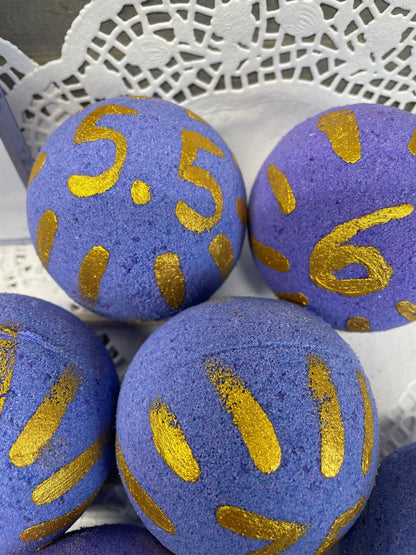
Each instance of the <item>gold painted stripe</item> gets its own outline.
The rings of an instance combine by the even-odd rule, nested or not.
[[[46,162],[47,156],[46,151],[45,153],[44,151],[39,154],[34,163],[29,177],[27,186],[28,188],[34,179],[38,174]]]
[[[51,388],[43,401],[36,411],[29,420],[21,433],[11,448],[9,454],[11,462],[16,466],[21,467],[27,466],[31,464],[35,461],[43,447],[48,444],[58,427],[65,414],[67,407],[73,400],[81,384],[81,379],[78,371],[73,365],[68,365],[59,377],[59,379]]]
[[[207,123],[204,119],[193,112],[191,110],[187,109],[186,110],[186,114],[193,119],[199,122],[207,124],[205,123]]]
[[[162,529],[171,534],[176,534],[176,530],[173,524],[170,520],[139,484],[128,467],[118,442],[116,439],[116,455],[122,477],[130,493],[135,501],[147,517],[155,524]]]
[[[331,379],[330,371],[325,362],[318,355],[314,354],[307,359],[309,374],[309,387],[314,399],[318,401],[321,439],[321,471],[324,476],[328,478],[334,477],[338,474],[344,459],[344,450],[345,446],[344,433],[344,427],[339,403],[336,390]]]
[[[211,383],[219,395],[221,401],[228,413],[232,415],[233,422],[237,427],[257,469],[264,473],[271,473],[277,470],[281,461],[281,449],[273,425],[260,405],[255,399],[237,374],[234,369],[215,358],[211,358],[205,361],[205,370]]]
[[[279,205],[280,209],[284,215],[290,214],[296,208],[296,200],[288,180],[284,173],[279,170],[272,162],[267,169],[267,176],[272,191]]]
[[[98,299],[101,280],[107,268],[108,262],[110,255],[108,251],[102,246],[94,246],[85,256],[80,267],[78,281],[80,293],[83,298],[90,303],[96,303]]]
[[[363,507],[365,501],[364,497],[361,497],[358,502],[358,503],[335,519],[328,535],[324,540],[314,555],[320,555],[326,552],[334,546],[342,537],[337,537],[342,529],[350,523],[359,513]]]
[[[408,320],[409,322],[416,321],[416,304],[413,303],[409,301],[401,301],[396,304],[396,308],[399,313],[400,314]]]
[[[290,265],[288,259],[284,255],[272,248],[264,244],[251,235],[250,240],[251,246],[253,253],[258,259],[262,263],[268,267],[274,270],[281,272],[286,272],[290,269]]]
[[[11,383],[16,357],[16,352],[18,343],[17,339],[18,331],[18,325],[14,329],[9,326],[0,326],[0,334],[3,335],[10,336],[12,339],[0,339],[0,417]]]
[[[38,255],[43,265],[47,268],[49,261],[50,253],[53,246],[58,225],[56,214],[51,210],[47,210],[42,215],[38,225],[36,239],[36,244]]]
[[[184,304],[186,291],[185,290],[184,276],[181,269],[178,255],[172,252],[168,252],[156,257],[154,265],[154,268],[157,284],[162,296],[167,304],[174,310],[178,309]]]
[[[360,386],[360,390],[363,401],[364,413],[364,440],[362,456],[362,471],[364,475],[368,473],[371,465],[374,442],[374,418],[372,404],[366,381],[363,375],[359,370],[356,374]]]
[[[242,197],[237,197],[236,202],[236,211],[239,218],[244,227],[247,227],[248,217],[248,210],[246,202]]]
[[[213,259],[221,275],[222,280],[225,280],[228,275],[233,267],[234,259],[232,246],[230,241],[224,234],[220,233],[213,238],[209,246],[209,253]]]
[[[309,300],[307,296],[301,293],[275,293],[275,294],[279,299],[288,301],[297,304],[301,306],[307,306],[309,302]]]
[[[307,525],[290,522],[273,520],[258,514],[254,513],[232,506],[221,506],[217,511],[216,516],[218,523],[223,527],[233,532],[248,538],[266,541],[272,541],[272,543],[265,547],[252,553],[252,555],[278,555],[296,543],[301,537],[305,536],[309,528]]]
[[[198,463],[195,459],[177,418],[168,405],[163,403],[161,399],[157,399],[150,408],[149,412],[149,416],[153,437],[153,443],[166,464],[170,467],[172,471],[185,481],[192,482],[197,482],[201,472]]]
[[[69,463],[60,469],[49,478],[37,486],[32,493],[32,500],[37,505],[42,505],[50,503],[54,501],[73,487],[81,480],[102,457],[107,449],[111,436],[111,429],[107,428],[87,449]]]
[[[369,332],[371,327],[370,323],[366,318],[362,317],[352,317],[348,319],[346,326],[346,330],[352,332]]]
[[[343,160],[348,163],[354,163],[361,159],[361,146],[358,126],[354,112],[344,109],[342,110],[336,110],[322,115],[319,119],[317,125],[320,131],[326,134],[330,142],[335,153]]]
[[[412,136],[408,144],[408,148],[411,153],[416,156],[416,128],[413,132]]]
[[[150,187],[144,182],[136,179],[133,183],[131,190],[131,197],[135,204],[139,205],[143,205],[148,203],[151,199]]]
[[[98,493],[102,485],[102,483],[93,494],[84,502],[73,510],[61,516],[45,522],[29,527],[20,534],[20,540],[26,542],[40,540],[60,531],[74,522],[84,511],[91,503]]]

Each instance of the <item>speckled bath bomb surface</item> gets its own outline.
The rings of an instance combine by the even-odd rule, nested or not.
[[[236,298],[217,302],[209,302],[189,309],[165,323],[146,341],[130,365],[121,389],[117,411],[118,465],[130,498],[144,523],[161,542],[178,555],[225,553],[232,555],[255,552],[273,543],[275,552],[291,554],[321,553],[346,530],[370,493],[377,465],[378,433],[375,404],[358,360],[350,349],[327,324],[309,312],[287,302],[267,299]]]
[[[0,553],[20,552],[23,547],[31,553],[55,537],[72,524],[87,506],[114,464],[112,437],[118,382],[112,361],[98,337],[81,321],[63,309],[41,300],[20,295],[0,294],[0,340],[1,368],[0,381],[2,394],[0,400],[1,443],[0,448]]]
[[[349,533],[342,541],[340,547],[340,555],[358,555],[362,554],[381,555],[413,555],[416,551],[416,522],[415,518],[416,508],[416,442],[399,449],[391,454],[382,461],[378,470],[375,487],[361,516]]]
[[[169,553],[147,530],[135,526],[118,524],[116,525],[106,525],[83,529],[69,533],[56,543],[45,549],[45,555],[139,555],[168,555]]]
[[[170,102],[158,99],[119,97],[91,105],[64,122],[46,142],[35,164],[27,195],[27,211],[30,234],[40,257],[51,275],[74,300],[103,315],[121,320],[155,320],[167,317],[181,309],[205,300],[220,286],[239,256],[244,235],[245,191],[241,175],[230,151],[216,131],[192,112]]]
[[[306,305],[336,328],[354,331],[382,330],[402,325],[416,319],[416,294],[414,288],[414,276],[416,269],[416,187],[416,158],[416,115],[395,108],[379,105],[359,104],[334,109],[312,117],[297,126],[280,141],[265,161],[257,177],[250,199],[250,230],[253,253],[260,272],[273,291],[284,298]]]

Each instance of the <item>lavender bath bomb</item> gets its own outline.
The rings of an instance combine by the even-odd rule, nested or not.
[[[279,297],[305,305],[335,327],[352,331],[385,330],[416,320],[416,294],[414,286],[414,275],[416,271],[416,215],[414,208],[416,201],[416,115],[391,107],[380,105],[358,104],[332,109],[310,118],[294,128],[279,142],[264,163],[257,176],[250,199],[250,233],[252,250],[258,269],[269,286]]]
[[[118,403],[116,425],[118,439],[116,445],[119,470],[130,499],[146,527],[169,549],[179,555],[197,553],[201,555],[255,553],[320,554],[345,532],[360,512],[371,490],[377,465],[378,437],[376,410],[367,380],[354,353],[327,324],[311,313],[284,301],[255,298],[235,298],[216,302],[209,302],[186,310],[163,325],[145,342],[131,363],[122,386]]]
[[[215,130],[191,111],[167,101],[149,98],[118,97],[91,105],[68,119],[48,139],[36,161],[31,175],[27,198],[27,217],[32,240],[43,263],[57,283],[78,303],[102,315],[120,320],[157,320],[170,316],[184,308],[205,300],[220,286],[239,257],[245,230],[245,191],[241,174],[230,150]]]
[[[97,336],[77,318],[63,309],[41,300],[20,295],[0,294],[0,420],[1,432],[0,455],[0,553],[33,552],[50,541],[71,525],[91,502],[114,463],[112,440],[118,381],[111,359]]]
[[[130,525],[115,524],[111,525],[96,526],[72,532],[66,535],[60,540],[44,550],[46,555],[161,555],[167,555],[170,553],[145,529]]]
[[[416,553],[416,523],[415,519],[416,507],[416,442],[399,449],[383,459],[378,470],[375,487],[361,516],[340,544],[340,553],[344,555],[358,554],[387,555],[410,555]]]

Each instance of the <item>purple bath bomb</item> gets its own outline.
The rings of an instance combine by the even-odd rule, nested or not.
[[[370,493],[377,466],[378,434],[376,411],[370,388],[354,353],[326,323],[311,313],[287,302],[269,299],[235,298],[218,302],[208,302],[186,310],[163,325],[145,342],[131,363],[121,389],[117,411],[117,458],[122,480],[133,504],[144,524],[167,548],[179,555],[197,554],[201,555],[255,553],[311,554],[323,552],[346,531],[361,510]]]
[[[59,535],[75,521],[92,500],[114,464],[113,445],[113,426],[118,387],[118,381],[112,361],[98,337],[80,320],[63,309],[41,300],[20,295],[0,294],[0,418],[1,434],[0,457],[0,553],[33,552]]]
[[[345,555],[411,555],[416,553],[416,495],[416,442],[399,449],[383,459],[378,470],[374,489],[362,514],[340,544],[340,554]]]
[[[120,320],[157,320],[170,316],[184,308],[205,300],[220,286],[239,257],[244,235],[245,191],[241,174],[230,150],[215,130],[192,112],[170,102],[152,98],[119,97],[91,105],[68,119],[47,140],[34,166],[27,195],[27,212],[30,234],[41,260],[57,283],[77,302],[102,315]]]
[[[66,535],[60,540],[45,549],[45,555],[156,555],[167,555],[170,553],[145,529],[130,525],[115,524],[109,525],[97,526],[83,529],[72,532]]]
[[[359,104],[333,109],[310,118],[297,126],[279,142],[264,163],[256,179],[250,199],[250,231],[252,251],[258,268],[266,282],[279,297],[305,305],[335,327],[352,331],[382,330],[400,326],[416,319],[416,292],[414,286],[414,275],[416,271],[416,186],[416,116],[407,112],[381,105]]]

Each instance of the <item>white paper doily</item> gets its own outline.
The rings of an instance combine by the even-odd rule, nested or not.
[[[218,130],[238,158],[249,193],[259,166],[279,139],[292,127],[311,115],[333,106],[359,102],[378,102],[416,112],[416,0],[231,0],[224,2],[217,0],[94,0],[83,9],[67,34],[60,59],[39,66],[8,42],[0,39],[0,82],[32,152],[36,153],[53,130],[67,117],[92,101],[123,94],[156,95],[185,105],[201,115]],[[385,455],[393,449],[416,439],[416,322],[398,329],[367,334],[340,333],[359,356],[370,379],[378,406],[381,426],[381,455]],[[31,244],[0,247],[0,289],[42,296],[93,322],[94,317],[74,304],[51,280],[41,266]],[[217,295],[253,295],[272,296],[256,270],[246,241],[241,260]],[[135,335],[130,328],[128,339],[109,325],[95,321],[117,354],[116,361],[122,373],[135,350],[154,327],[142,327]]]

